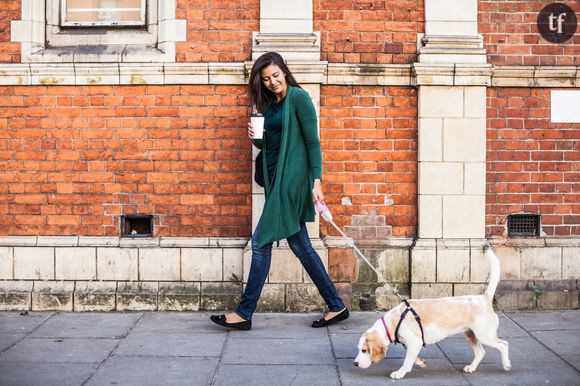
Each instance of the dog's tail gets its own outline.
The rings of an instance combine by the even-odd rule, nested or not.
[[[496,290],[500,279],[500,264],[498,258],[490,246],[485,252],[485,257],[489,260],[490,264],[490,277],[488,285],[485,294],[490,300],[493,299]]]

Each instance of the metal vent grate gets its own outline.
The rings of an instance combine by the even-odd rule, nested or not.
[[[540,233],[540,214],[512,214],[508,216],[508,237],[539,237]]]

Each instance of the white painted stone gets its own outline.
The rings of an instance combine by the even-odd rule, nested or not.
[[[197,63],[193,64],[177,63],[165,63],[164,68],[165,84],[209,84],[209,72],[207,63]]]
[[[457,22],[453,21],[428,21],[425,26],[425,33],[428,35],[476,35],[478,31],[477,30],[477,23],[469,21],[461,21]]]
[[[158,42],[169,42],[186,41],[186,34],[187,20],[171,20],[167,19],[169,20],[164,20],[159,23],[159,33]]]
[[[96,249],[88,247],[81,248],[77,247],[65,248],[67,247],[60,247],[55,248],[56,280],[92,280],[96,279]]]
[[[224,281],[243,281],[243,249],[239,248],[223,248],[223,269]]]
[[[463,164],[459,163],[453,163],[449,162],[445,163],[435,162],[419,162],[419,194],[461,194],[463,191]]]
[[[262,188],[262,193],[252,193],[252,230],[254,231],[258,223],[262,213],[265,201],[265,196]]]
[[[246,84],[246,78],[243,64],[237,63],[208,63],[208,68],[209,80],[210,84],[222,84],[233,85],[237,84],[239,85]]]
[[[486,179],[486,164],[482,162],[469,162],[464,164],[464,193],[472,195],[485,195]]]
[[[131,281],[138,280],[138,249],[134,248],[97,248],[97,280],[116,280]]]
[[[453,283],[464,282],[469,282],[469,271],[470,253],[469,249],[438,249],[437,254],[437,282],[448,282]]]
[[[180,281],[180,250],[176,248],[148,248],[139,250],[139,280],[155,280]]]
[[[551,247],[549,248],[526,248],[522,249],[521,258],[522,279],[527,280],[535,279],[542,280],[558,280],[562,279],[561,273],[562,271],[562,249]]]
[[[425,8],[425,22],[438,21],[464,21],[477,22],[477,0],[425,0],[424,4]]]
[[[0,247],[0,279],[9,280],[13,279],[13,268],[14,262],[13,251],[13,247]]]
[[[40,246],[78,246],[78,236],[37,236],[37,245]]]
[[[181,247],[186,248],[190,248],[209,247],[209,237],[161,237],[160,242],[160,247],[171,248],[177,248]]]
[[[32,30],[31,26],[32,22],[26,21],[13,20],[10,22],[11,36],[11,42],[32,42]]]
[[[268,283],[303,283],[302,270],[302,266],[297,258],[290,249],[280,248],[274,248],[272,254],[272,259]]]
[[[41,280],[52,280],[55,278],[54,255],[54,248],[46,247],[14,247],[14,278],[18,280],[24,279]]]
[[[474,283],[487,283],[489,279],[490,269],[490,263],[485,256],[482,248],[471,248],[470,271],[470,281]]]
[[[411,276],[413,283],[434,283],[436,280],[436,275],[437,257],[435,248],[431,249],[413,249],[411,252]]]
[[[119,237],[102,237],[84,236],[80,236],[78,240],[78,247],[86,247],[90,246],[97,247],[102,247],[106,246],[111,247],[119,247]]]
[[[463,117],[463,88],[459,87],[437,86],[421,86],[419,89],[419,118],[442,118]]]
[[[486,288],[486,284],[454,284],[453,292],[453,296],[476,295],[480,295],[484,293]]]
[[[427,298],[438,298],[452,296],[453,294],[453,284],[439,283],[432,283],[428,284],[414,283],[411,288],[411,297],[416,299]]]
[[[443,197],[443,238],[483,238],[485,235],[485,195],[474,195],[468,196],[448,195]]]
[[[439,118],[420,118],[418,124],[418,157],[419,161],[443,161],[443,120]]]
[[[163,66],[157,65],[148,65],[126,64],[122,63],[119,65],[120,77],[120,83],[123,84],[139,85],[148,84],[163,84],[164,80],[163,73]]]
[[[77,85],[98,85],[119,84],[119,71],[118,64],[96,63],[85,64],[81,63],[77,63],[75,66],[75,76]],[[100,61],[99,58],[95,58],[96,61]]]
[[[281,2],[278,0],[260,0],[260,19],[271,18],[275,19],[279,18],[296,19],[312,19],[313,10],[312,1],[310,0],[295,0],[291,2]]]
[[[36,246],[37,238],[36,236],[4,236],[0,238],[0,246]]]
[[[424,238],[438,238],[442,237],[442,215],[443,211],[442,202],[442,195],[429,195],[421,194],[418,201],[419,209],[419,237]]]
[[[498,246],[493,250],[500,261],[500,265],[501,273],[500,280],[522,280],[521,269],[521,249],[519,249],[508,247],[502,247]]]
[[[304,19],[261,19],[260,26],[260,33],[313,33],[312,20]]]
[[[381,273],[387,282],[392,283],[404,283],[408,282],[409,274],[409,251],[405,249],[398,249],[390,248],[381,252],[378,258],[377,264],[377,268]]]
[[[209,248],[205,249],[199,248],[181,248],[182,281],[222,281],[223,277],[223,269],[222,264],[223,260],[221,248]]]
[[[247,237],[209,237],[209,246],[215,248],[226,248],[224,249],[233,248],[243,248],[247,245],[248,239]]]
[[[558,123],[580,123],[580,105],[580,90],[551,90],[551,122]]]
[[[35,85],[43,85],[47,86],[54,85],[70,85],[75,84],[74,65],[66,63],[58,64],[39,64],[35,63],[30,65],[31,67],[31,82]]]
[[[37,311],[53,310],[62,311],[73,311],[73,295],[75,282],[71,281],[36,281],[34,284],[34,289],[32,293],[32,310]]]
[[[562,248],[562,279],[580,279],[580,249],[577,247],[573,248]]]
[[[486,118],[486,110],[487,104],[486,95],[487,89],[486,87],[470,86],[466,86],[464,89],[464,114],[466,118]]]
[[[470,119],[462,118],[460,119],[452,118],[450,119],[443,119],[443,159],[450,162],[459,161],[485,162],[486,156],[486,123],[485,119],[475,118]]]

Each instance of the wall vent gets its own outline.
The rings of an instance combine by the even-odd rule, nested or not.
[[[540,237],[540,214],[509,214],[508,217],[508,237]]]
[[[153,215],[123,215],[121,218],[121,237],[149,237],[153,236]]]

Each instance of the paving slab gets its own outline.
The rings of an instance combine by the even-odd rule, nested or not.
[[[161,334],[156,332],[142,333],[131,332],[119,345],[117,349],[114,351],[114,355],[125,356],[152,356],[165,357],[169,356],[182,357],[216,357],[220,356],[228,332],[221,334],[185,333],[165,333]]]
[[[351,313],[350,317],[345,321],[328,327],[329,331],[333,334],[361,334],[373,325],[378,319],[384,315],[384,312],[358,312],[354,313]]]
[[[10,332],[19,333],[29,333],[45,322],[49,318],[54,315],[54,313],[44,312],[28,312],[24,313],[16,312],[0,312],[0,331],[6,333]]]
[[[330,365],[224,365],[220,367],[214,381],[214,385],[219,386],[238,386],[242,385],[263,386],[281,385],[304,386],[337,386],[341,385],[336,366]]]
[[[26,334],[20,333],[6,333],[0,332],[0,352],[4,351],[10,347],[15,344],[26,336]]]
[[[32,333],[30,337],[45,338],[104,338],[111,339],[123,337],[134,326],[136,322],[142,315],[141,313],[92,313],[63,313],[57,314],[48,320]]]
[[[24,362],[45,363],[49,362],[56,363],[94,363],[103,361],[118,343],[118,340],[110,339],[54,339],[32,338],[26,338],[4,352],[0,354],[0,362]]]
[[[110,357],[89,380],[85,385],[98,386],[109,385],[138,386],[205,385],[209,385],[218,363],[218,358],[168,358],[146,357]]]
[[[334,364],[334,359],[332,353],[329,339],[327,338],[311,339],[231,339],[227,341],[222,361],[223,364],[244,364],[249,365],[253,364],[257,365],[266,364],[289,364],[293,365],[298,364]]]
[[[232,330],[230,333],[230,338],[235,339],[251,339],[274,338],[314,339],[327,337],[328,333],[326,329],[314,328],[311,325],[313,320],[321,318],[320,314],[291,314],[274,313],[270,314],[259,314],[253,317],[252,324],[252,330],[246,331]],[[224,329],[216,325],[217,328]]]
[[[210,322],[209,318],[211,314],[206,312],[202,313],[172,312],[146,312],[131,331],[134,332],[154,332],[163,334],[166,333],[223,333],[226,331],[222,328],[217,329],[214,327],[219,327]]]
[[[544,331],[549,330],[580,330],[580,310],[565,310],[561,311],[527,312],[510,312],[505,314],[528,331],[536,331],[540,330]]]
[[[511,338],[507,340],[509,343],[509,356],[512,363],[554,363],[561,360],[555,354],[547,349],[531,337],[523,337],[521,338]],[[466,341],[462,341],[447,339],[437,343],[440,348],[453,364],[469,364],[473,359],[474,355],[472,350]],[[496,364],[501,368],[501,356],[499,350],[485,345],[486,354],[481,363]]]
[[[576,355],[580,355],[580,332],[572,330],[562,330],[558,331],[554,330],[555,331],[535,331],[530,334],[556,354],[563,357]],[[579,319],[578,323],[580,323]]]
[[[512,365],[512,369],[508,371],[491,364],[481,364],[474,373],[464,374],[464,378],[472,385],[480,386],[499,385],[568,385],[580,385],[580,375],[576,370],[571,367],[561,363],[551,363],[543,365],[536,363],[517,363]],[[462,371],[463,366],[456,365],[457,371]]]
[[[97,364],[93,363],[36,363],[32,365],[25,362],[0,362],[0,385],[13,386],[29,386],[33,385],[52,386],[75,386],[82,385],[85,380],[95,371]]]
[[[461,373],[454,368],[447,360],[441,359],[430,360],[425,368],[414,367],[412,371],[401,380],[393,380],[388,376],[392,372],[398,370],[402,363],[397,360],[389,360],[388,358],[366,369],[361,369],[354,366],[351,360],[338,360],[340,378],[343,386],[383,386],[388,384],[393,385],[439,385],[443,386],[456,385],[468,385],[469,383],[463,378]]]

